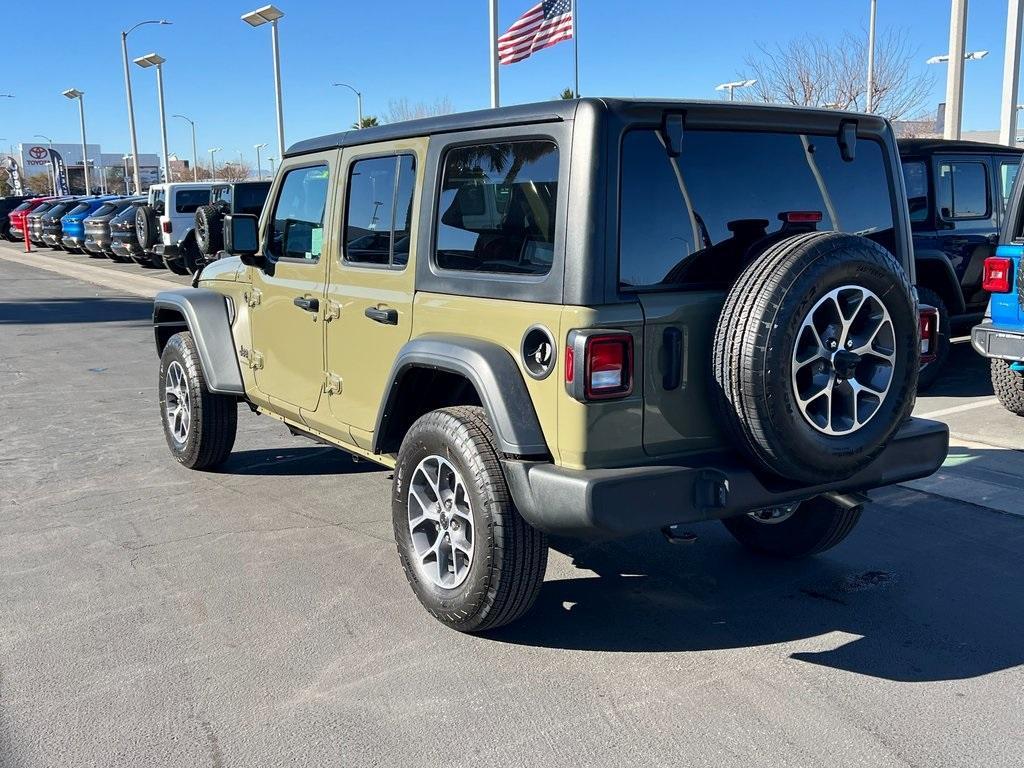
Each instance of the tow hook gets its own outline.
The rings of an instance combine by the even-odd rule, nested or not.
[[[676,544],[691,544],[697,541],[697,535],[690,531],[686,531],[678,524],[661,527],[661,532],[669,543]]]

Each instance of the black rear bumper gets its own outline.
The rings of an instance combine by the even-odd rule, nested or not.
[[[576,537],[607,537],[622,536],[680,523],[690,523],[739,515],[755,509],[784,505],[829,492],[860,492],[930,475],[937,470],[948,455],[948,427],[943,423],[921,419],[910,419],[875,461],[849,479],[820,485],[808,486],[763,479],[737,460],[726,459],[706,466],[661,465],[612,469],[578,470],[563,469],[548,462],[503,461],[505,474],[518,509],[531,525],[548,533]]]

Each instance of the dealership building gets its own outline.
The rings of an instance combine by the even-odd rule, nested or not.
[[[23,142],[14,145],[13,155],[26,179],[42,174],[53,178],[49,149],[55,150],[63,160],[71,190],[75,193],[84,193],[82,143],[57,143]],[[126,192],[125,178],[130,182],[132,167],[130,155],[103,152],[99,144],[86,144],[92,191]],[[138,155],[141,182],[144,189],[161,179],[158,154],[143,154]]]

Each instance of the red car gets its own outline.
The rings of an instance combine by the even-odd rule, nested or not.
[[[44,196],[26,200],[13,210],[9,214],[10,223],[9,228],[9,235],[12,240],[24,240],[24,236],[25,220],[28,214],[38,205],[43,202],[54,199],[52,196]]]

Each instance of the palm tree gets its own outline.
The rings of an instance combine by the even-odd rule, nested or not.
[[[363,128],[375,127],[381,125],[377,117],[371,115],[362,117],[361,125],[359,122],[354,122],[351,127],[356,130]]]

